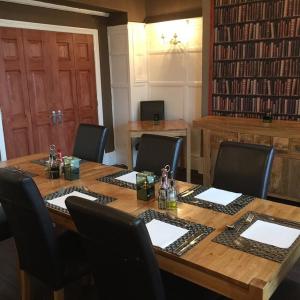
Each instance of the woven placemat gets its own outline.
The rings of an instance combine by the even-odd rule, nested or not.
[[[186,196],[184,196],[184,195],[188,190],[178,194],[178,201],[197,206],[210,209],[230,215],[234,215],[246,206],[252,201],[255,199],[253,196],[243,195],[238,198],[227,205],[223,205],[195,198],[195,196],[202,192],[210,188],[208,187],[202,186],[198,186],[189,191],[192,192]]]
[[[122,187],[131,189],[136,190],[136,184],[130,183],[116,179],[116,178],[129,173],[133,172],[133,170],[123,170],[115,173],[104,176],[97,179],[99,181],[107,183],[116,185]],[[156,182],[159,180],[157,176],[155,179],[155,183]]]
[[[36,160],[32,160],[31,163],[37,164],[42,166],[46,166],[47,163],[49,158],[47,157],[45,158],[44,158]],[[81,159],[79,163],[80,163],[80,165],[83,163],[89,162],[87,160]]]
[[[51,208],[64,213],[69,214],[68,210],[56,205],[49,203],[48,200],[51,200],[71,193],[75,191],[80,192],[93,197],[97,198],[98,199],[92,202],[95,202],[104,205],[113,201],[117,199],[115,198],[101,194],[96,193],[86,189],[85,187],[76,186],[72,186],[70,187],[64,188],[58,191],[45,196],[44,199],[47,207]]]
[[[297,229],[300,229],[300,223],[273,217],[266,215],[250,211],[233,224],[232,224],[231,228],[226,228],[223,232],[213,239],[214,242],[222,244],[239,250],[248,253],[277,262],[282,262],[291,251],[299,244],[300,240],[300,235],[289,248],[285,249],[255,241],[239,236],[256,221],[261,220],[280,225]],[[252,214],[254,219],[249,223],[246,222],[247,217]]]
[[[28,177],[34,177],[38,175],[35,173],[24,170],[23,169],[12,166],[10,167],[4,167],[4,169],[7,169],[21,174]]]
[[[185,253],[192,248],[212,232],[214,231],[214,228],[188,221],[183,219],[177,218],[167,213],[163,213],[150,209],[148,209],[138,216],[144,220],[145,224],[149,222],[154,219],[162,221],[166,223],[180,227],[188,230],[188,232],[167,247],[161,250],[175,255],[180,256]],[[199,237],[195,243],[189,245],[189,242],[193,240],[195,237]],[[185,247],[184,251],[179,254],[180,250]]]

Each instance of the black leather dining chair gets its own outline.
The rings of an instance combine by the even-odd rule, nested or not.
[[[102,163],[106,144],[108,136],[108,129],[104,126],[88,124],[80,124],[77,131],[77,135],[75,140],[73,152],[73,156],[86,160],[95,162]]]
[[[187,299],[216,299],[218,295],[206,289],[201,288],[193,284],[179,278],[169,273],[161,272],[157,262],[149,235],[143,220],[135,217],[111,207],[101,205],[92,201],[73,196],[67,198],[66,205],[77,228],[82,237],[92,269],[98,293],[98,299],[109,300],[129,299],[134,300],[142,299],[145,300],[161,300],[168,299],[172,300]]]
[[[147,101],[140,101],[140,120],[143,121],[154,121],[156,118],[156,121],[165,120],[164,100],[149,100]],[[140,138],[136,139],[135,149],[138,150],[139,146]]]
[[[221,143],[218,154],[214,171],[213,187],[241,193],[265,199],[267,196],[272,164],[274,156],[274,148],[262,145],[248,144],[227,141]]]
[[[154,172],[157,176],[161,175],[161,170],[166,164],[170,165],[170,172],[172,172],[175,178],[179,158],[183,142],[182,138],[148,134],[143,134],[140,140],[140,145],[139,150],[137,156],[135,170],[138,171],[149,171]]]
[[[4,169],[0,169],[0,200],[8,220],[9,226],[14,237],[18,254],[21,279],[28,278],[28,274],[40,280],[49,288],[54,291],[54,299],[63,299],[63,289],[66,284],[80,278],[89,272],[89,267],[85,260],[85,252],[82,247],[77,235],[71,232],[67,231],[57,234],[42,197],[36,185],[31,177],[27,177],[20,173],[10,170]],[[28,288],[28,280],[21,280],[21,290],[23,295],[26,295]],[[29,300],[31,295],[27,295]]]
[[[10,231],[7,219],[2,206],[0,203],[0,241],[2,241],[6,239],[11,237],[12,236]]]

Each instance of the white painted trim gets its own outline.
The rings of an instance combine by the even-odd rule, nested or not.
[[[0,108],[0,147],[1,161],[5,161],[7,160],[6,151],[5,143],[4,138],[4,133],[2,119],[2,112]]]
[[[49,3],[44,2],[40,1],[28,0],[0,0],[2,2],[7,2],[25,5],[32,6],[47,8],[59,10],[72,12],[84,14],[100,16],[105,17],[109,17],[109,13],[105,13],[100,11],[95,10],[85,9],[74,7]]]
[[[95,65],[96,85],[97,98],[98,108],[98,116],[99,124],[103,126],[103,108],[102,103],[101,82],[100,63],[99,48],[98,29],[83,28],[67,26],[54,25],[39,23],[27,22],[11,20],[4,19],[0,19],[0,26],[5,27],[16,28],[29,29],[49,31],[62,32],[84,34],[89,34],[93,36],[94,52]]]

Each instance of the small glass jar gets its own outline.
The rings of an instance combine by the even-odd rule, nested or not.
[[[151,172],[143,171],[145,172],[137,173],[136,176],[136,181],[137,199],[139,200],[148,201],[154,198],[155,196],[155,175]]]
[[[64,157],[64,178],[67,180],[76,180],[80,178],[80,159],[75,157]]]

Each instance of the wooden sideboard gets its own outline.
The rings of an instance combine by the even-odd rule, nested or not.
[[[201,155],[203,162],[203,167],[201,171],[203,174],[204,185],[208,185],[212,183],[214,168],[219,146],[222,141],[236,141],[244,143],[250,143],[268,145],[273,145],[276,150],[275,158],[273,164],[269,192],[269,196],[300,202],[300,122],[290,121],[281,121],[277,120],[270,123],[265,123],[258,119],[209,116],[193,121],[193,127],[201,129],[203,136],[202,140]]]

